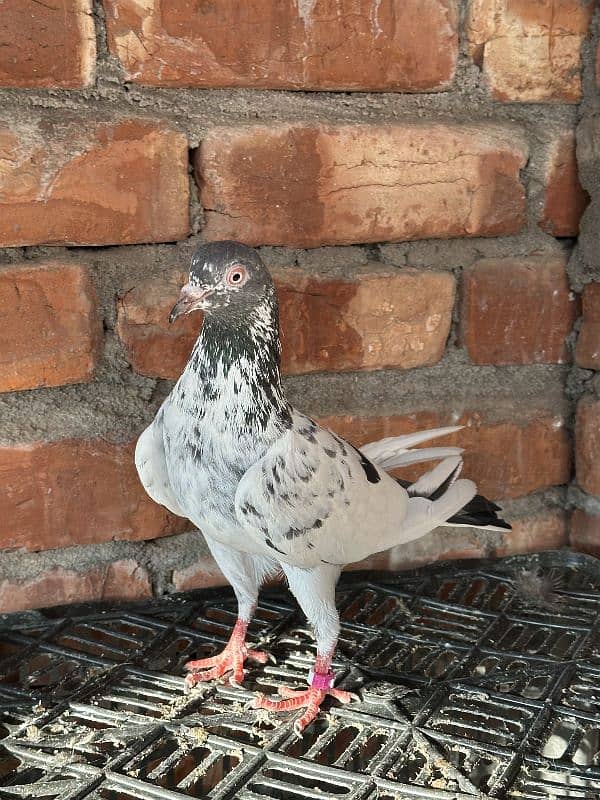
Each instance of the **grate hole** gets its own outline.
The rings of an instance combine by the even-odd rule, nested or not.
[[[515,800],[597,800],[599,795],[600,781],[597,777],[578,775],[568,771],[553,770],[525,764],[516,782],[506,796]]]
[[[517,741],[534,714],[531,710],[510,705],[491,700],[485,700],[467,695],[452,692],[447,703],[440,709],[433,723],[434,727],[440,731],[476,741],[506,746]]]
[[[137,651],[156,636],[157,630],[121,620],[103,622],[101,626],[97,623],[83,623],[75,624],[56,639],[58,643],[73,650],[117,661],[125,661],[130,657],[131,653]]]
[[[489,676],[490,680],[487,685],[494,686],[495,690],[504,693],[513,693],[529,699],[538,699],[544,697],[553,683],[554,670],[541,671],[541,666],[534,667],[523,659],[508,659],[493,655],[483,656],[470,673],[475,678],[479,678]],[[541,674],[531,674],[535,671]]]
[[[287,771],[277,768],[268,768],[263,773],[264,778],[271,779],[279,783],[288,784],[284,788],[268,781],[258,782],[260,789],[267,790],[265,796],[275,798],[279,800],[286,800],[290,798],[305,797],[301,790],[308,789],[314,792],[332,795],[339,795],[348,794],[351,789],[347,786],[333,783],[323,779]],[[252,787],[256,792],[257,784],[253,783]]]
[[[6,641],[0,641],[0,659],[4,659],[23,651],[26,646],[5,640]]]
[[[3,748],[0,748],[0,785],[6,785],[5,778],[12,773],[18,768],[20,761],[15,757]]]
[[[241,761],[241,757],[229,754],[220,754],[211,764],[206,771],[187,791],[192,797],[203,797],[218,785]]]
[[[359,734],[358,728],[351,726],[343,726],[336,734],[316,755],[314,760],[322,765],[327,766],[338,761],[352,744]]]
[[[578,747],[573,756],[573,762],[578,765],[586,766],[593,765],[597,765],[599,761],[600,749],[600,728],[593,728],[585,733],[579,743]]]
[[[561,759],[568,748],[569,743],[576,729],[576,724],[573,720],[557,719],[554,723],[542,750],[542,756],[554,759]]]
[[[388,736],[384,734],[373,734],[355,750],[351,757],[344,765],[346,769],[363,773],[370,772],[371,762],[376,758],[383,747],[387,744]]]
[[[292,757],[299,758],[306,755],[311,748],[317,741],[329,728],[329,723],[326,717],[318,717],[303,733],[302,738],[297,738],[286,750],[286,754]]]
[[[500,764],[498,760],[490,756],[484,756],[474,751],[449,750],[446,754],[450,762],[459,769],[462,773],[467,775],[472,784],[481,791],[487,791],[490,787],[492,780],[498,771]]]

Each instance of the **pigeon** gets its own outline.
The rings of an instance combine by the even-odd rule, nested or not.
[[[477,493],[475,482],[458,477],[462,464],[460,447],[414,447],[460,429],[448,427],[388,438],[357,448],[293,407],[286,397],[280,371],[280,344],[277,296],[272,279],[255,250],[231,240],[199,245],[192,257],[189,278],[170,314],[169,322],[200,309],[204,314],[203,326],[185,369],[136,445],[135,462],[141,482],[152,499],[198,527],[221,571],[235,591],[239,615],[225,650],[216,656],[187,662],[186,687],[215,678],[242,684],[245,660],[265,664],[270,654],[248,647],[246,635],[262,583],[281,572],[316,635],[316,659],[305,690],[279,689],[279,700],[257,695],[252,706],[273,711],[301,710],[294,727],[299,735],[316,717],[327,695],[347,704],[354,696],[336,687],[332,664],[340,627],[334,591],[343,566],[422,536],[441,525],[462,525],[495,530],[511,528],[498,514],[499,507]],[[431,460],[438,464],[413,483],[393,477],[388,470]]]

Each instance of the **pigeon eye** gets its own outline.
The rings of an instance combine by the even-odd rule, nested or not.
[[[226,284],[233,286],[240,286],[247,281],[248,276],[247,270],[243,267],[237,266],[230,269],[226,274]]]

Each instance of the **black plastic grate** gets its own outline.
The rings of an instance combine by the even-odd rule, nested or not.
[[[342,629],[335,666],[342,686],[359,692],[361,700],[346,707],[330,704],[299,740],[292,731],[295,714],[275,715],[243,708],[255,690],[274,694],[280,684],[303,686],[314,655],[314,642],[292,597],[282,589],[265,591],[249,639],[269,647],[278,663],[250,666],[244,690],[217,683],[204,684],[185,695],[182,666],[188,659],[212,654],[223,648],[235,619],[236,604],[229,589],[194,592],[144,604],[113,606],[75,606],[3,617],[0,639],[0,798],[71,800],[180,800],[184,798],[310,800],[464,800],[476,797],[535,800],[598,800],[600,796],[600,561],[562,551],[489,563],[460,562],[399,574],[345,575],[338,590]],[[523,590],[522,571],[554,573],[561,585],[556,596],[535,598]]]

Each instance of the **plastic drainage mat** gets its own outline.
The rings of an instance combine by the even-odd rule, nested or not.
[[[229,590],[195,592],[143,604],[111,606],[75,606],[5,617],[0,643],[0,798],[143,800],[195,797],[257,799],[356,798],[440,800],[472,797],[599,800],[600,794],[600,561],[562,551],[489,563],[459,562],[401,574],[345,575],[339,589],[342,630],[336,666],[341,686],[360,692],[362,700],[342,708],[333,701],[300,741],[292,731],[295,714],[271,715],[242,708],[256,690],[274,695],[279,684],[304,686],[315,647],[293,598],[284,590],[265,591],[250,632],[250,640],[270,647],[278,665],[251,666],[244,690],[213,682],[184,695],[182,665],[188,658],[213,654],[223,647],[235,618],[235,603]],[[556,595],[542,590],[554,580],[561,581]]]

